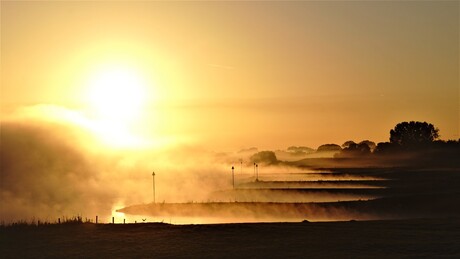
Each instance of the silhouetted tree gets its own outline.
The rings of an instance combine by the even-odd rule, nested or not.
[[[317,150],[317,152],[326,152],[337,151],[341,151],[342,149],[339,145],[335,144],[326,144],[319,146]]]
[[[384,155],[393,154],[393,153],[398,151],[401,149],[399,145],[393,143],[387,142],[381,142],[377,144],[375,149],[374,149],[373,153],[379,155]]]
[[[278,164],[279,161],[278,160],[274,152],[272,151],[262,151],[255,154],[250,157],[250,162],[251,164],[254,163],[269,165],[273,165]]]
[[[404,147],[417,147],[423,145],[430,144],[439,137],[439,130],[432,125],[426,122],[418,122],[413,121],[409,122],[403,122],[396,125],[395,128],[390,131],[390,143],[398,145]]]
[[[314,149],[308,147],[302,146],[291,146],[287,148],[287,151],[293,153],[310,153],[314,152]]]
[[[362,142],[358,144],[354,143],[349,143],[347,147],[343,149],[340,153],[335,156],[338,157],[355,157],[369,155],[371,152],[370,148],[367,144]]]
[[[289,146],[286,151],[279,150],[275,152],[276,154],[281,153],[279,154],[283,154],[283,153],[291,156],[295,156],[299,157],[316,152],[316,150],[308,147],[302,146]]]
[[[345,148],[343,149],[350,147],[352,145],[356,145],[356,143],[354,141],[350,140],[348,141],[347,141],[342,144],[342,148]]]
[[[365,144],[369,147],[370,151],[371,151],[375,150],[376,146],[375,142],[368,140],[364,140],[360,142],[359,145],[364,144]]]
[[[369,154],[371,150],[368,144],[366,143],[360,142],[360,143],[356,145],[355,150],[361,154]]]

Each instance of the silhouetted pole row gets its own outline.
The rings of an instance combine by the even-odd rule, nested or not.
[[[153,179],[153,203],[157,202],[155,200],[155,174],[153,171],[152,175]]]

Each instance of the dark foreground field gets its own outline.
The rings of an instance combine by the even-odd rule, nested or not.
[[[32,226],[21,225],[0,227],[0,258],[147,258],[201,258],[205,257],[220,258],[284,258],[288,257],[313,258],[460,258],[460,173],[458,169],[366,169],[338,170],[320,175],[326,177],[357,178],[352,182],[348,180],[315,182],[307,181],[295,183],[290,182],[291,187],[283,189],[277,188],[287,183],[263,180],[253,182],[241,188],[221,192],[238,198],[249,196],[270,201],[267,197],[297,198],[301,195],[307,198],[327,196],[336,198],[345,195],[373,195],[377,199],[327,202],[242,202],[237,200],[230,202],[181,203],[157,203],[133,205],[119,210],[128,215],[144,215],[168,222],[169,217],[216,217],[233,220],[237,217],[245,217],[259,221],[269,219],[280,222],[295,221],[299,223],[263,223],[188,225],[172,225],[160,223],[118,224],[103,224],[81,223]],[[348,188],[349,184],[375,185],[380,188]],[[372,182],[363,182],[362,177],[385,179]],[[303,220],[332,220],[336,222],[299,222]],[[348,186],[336,186],[329,188],[331,184]],[[387,219],[373,221],[368,219]]]
[[[402,257],[447,258],[460,258],[460,218],[449,219],[428,219],[385,221],[365,221],[314,223],[262,223],[240,224],[198,225],[171,225],[159,223],[119,224],[91,224],[27,226],[5,227],[0,228],[0,254],[2,258],[89,258],[113,257],[118,258],[148,258],[161,257],[176,258],[180,257],[197,258],[209,257],[218,258],[264,257],[341,258],[395,258]]]

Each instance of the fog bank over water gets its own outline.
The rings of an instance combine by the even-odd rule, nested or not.
[[[134,203],[146,203],[152,201],[152,171],[156,171],[156,201],[177,202],[184,202],[192,200],[204,200],[208,193],[220,189],[229,187],[231,183],[224,166],[218,160],[214,152],[207,152],[195,146],[179,145],[160,148],[136,148],[117,149],[104,146],[91,131],[74,122],[34,116],[29,114],[27,120],[20,116],[16,118],[11,117],[1,122],[1,170],[0,193],[1,208],[0,221],[29,220],[33,218],[47,219],[53,221],[58,217],[81,215],[92,219],[96,215],[109,218],[112,211],[119,207]]]
[[[151,203],[153,199],[152,186],[152,172],[155,171],[155,198],[157,202],[208,202],[236,201],[231,197],[214,194],[217,192],[232,189],[232,181],[231,166],[235,167],[235,179],[238,186],[255,180],[255,170],[252,159],[257,149],[228,153],[209,151],[197,145],[179,144],[156,148],[147,147],[118,149],[105,146],[82,121],[82,117],[69,111],[59,110],[58,115],[38,116],[43,107],[35,107],[20,115],[2,120],[0,201],[2,205],[0,219],[7,222],[21,220],[41,219],[52,221],[59,217],[70,217],[79,215],[93,219],[97,214],[102,221],[109,221],[111,216],[116,209],[133,204]],[[326,180],[343,179],[343,177],[326,174],[311,174],[308,178],[309,172],[279,164],[271,166],[261,160],[257,172],[260,180],[291,180],[295,179]],[[285,195],[274,200],[300,202],[306,199],[298,199],[291,195]],[[67,115],[68,120],[56,119],[63,114]],[[355,196],[363,199],[370,196]],[[245,201],[252,198],[244,196]]]
[[[277,214],[276,220],[286,220],[282,215],[292,213],[297,220],[310,215],[310,219],[331,220],[359,218],[364,219],[378,218],[380,212],[399,216],[399,210],[384,211],[378,206],[387,207],[387,203],[396,206],[400,199],[372,202],[381,198],[412,195],[426,195],[426,190],[443,194],[432,199],[433,210],[443,211],[447,198],[457,195],[457,177],[449,171],[458,169],[458,142],[433,142],[433,149],[409,151],[385,148],[385,153],[336,157],[343,149],[325,152],[301,146],[290,147],[286,150],[263,150],[253,147],[231,152],[211,151],[197,143],[177,142],[166,145],[151,145],[152,138],[137,146],[108,146],[100,131],[95,131],[91,120],[74,111],[52,106],[34,106],[12,116],[2,118],[0,150],[0,221],[7,222],[38,219],[54,222],[57,218],[79,216],[92,219],[99,215],[99,222],[110,222],[113,215],[119,221],[125,218],[130,222],[139,218],[137,213],[123,214],[115,211],[132,205],[139,206],[150,205],[155,198],[156,204],[176,204],[165,208],[174,209],[165,213],[149,209],[148,216],[187,217],[191,215],[173,215],[192,204],[200,203],[203,209],[194,221],[207,217],[208,205],[218,203],[219,208],[230,208],[250,210],[250,220],[273,219],[272,214]],[[393,168],[409,166],[425,169],[442,168],[447,172],[439,173],[428,170],[428,176],[418,172],[414,175]],[[417,210],[427,207],[420,204],[427,198],[423,197],[406,202]],[[335,203],[322,212],[318,206],[308,205],[304,203]],[[259,203],[255,206],[242,207],[235,203]],[[344,211],[340,202],[351,202]],[[261,215],[252,215],[252,209],[257,209]],[[362,212],[356,215],[357,201]],[[155,197],[153,193],[153,178],[155,182]],[[283,207],[283,203],[295,205]],[[110,138],[123,136],[115,134]],[[228,217],[235,218],[234,212]],[[222,221],[232,221],[228,218]]]

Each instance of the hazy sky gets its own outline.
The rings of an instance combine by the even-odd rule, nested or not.
[[[83,1],[67,2],[45,1],[29,2],[1,1],[1,101],[3,118],[19,107],[47,104],[57,109],[80,112],[88,118],[114,122],[98,130],[116,131],[117,125],[130,123],[129,132],[159,142],[164,140],[192,142],[214,149],[229,149],[256,146],[260,148],[285,148],[292,145],[306,145],[314,148],[323,143],[341,144],[345,141],[369,139],[377,142],[389,140],[389,130],[401,121],[418,120],[431,122],[440,129],[441,139],[459,139],[459,1],[394,1],[236,2],[181,2]]]

